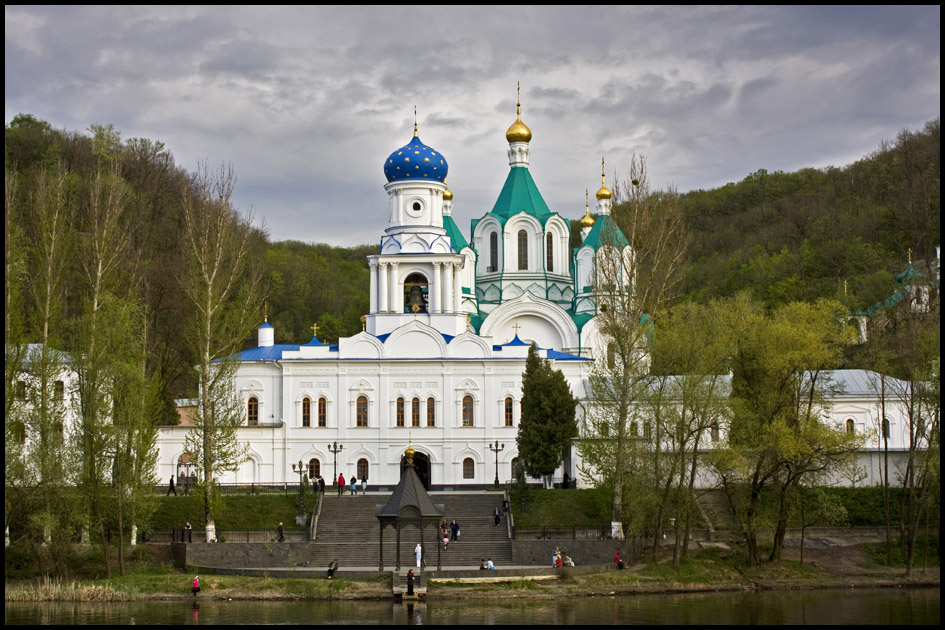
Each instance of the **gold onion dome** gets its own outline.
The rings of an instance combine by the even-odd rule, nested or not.
[[[451,191],[448,188],[444,191],[443,196],[443,200],[446,201],[452,201],[453,195]]]
[[[593,227],[594,223],[594,219],[589,215],[589,206],[586,202],[585,216],[581,219],[580,223],[583,228],[589,228]],[[586,191],[586,198],[587,196],[587,189]]]
[[[517,97],[517,117],[515,122],[508,128],[506,136],[508,143],[521,142],[529,143],[532,137],[532,134],[530,130],[521,120],[520,114],[521,114],[520,98]]]
[[[604,168],[604,159],[602,156],[602,184],[601,188],[597,192],[595,197],[599,200],[608,199],[612,199],[612,194],[610,190],[606,187],[605,183]]]
[[[405,452],[405,455],[408,461],[412,462],[415,452],[410,443],[408,443],[408,446]]]

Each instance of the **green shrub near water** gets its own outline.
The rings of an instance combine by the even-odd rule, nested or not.
[[[275,530],[281,520],[286,531],[301,530],[308,526],[298,526],[295,519],[298,513],[298,493],[290,492],[286,494],[241,495],[224,495],[218,504],[222,507],[215,515],[215,523],[218,531],[233,530]],[[196,530],[204,526],[204,514],[202,498],[199,494],[193,493],[188,496],[165,496],[159,498],[159,506],[152,520],[152,528],[156,530],[181,529],[188,520]],[[305,515],[310,516],[315,504],[315,495],[309,492],[305,497]]]

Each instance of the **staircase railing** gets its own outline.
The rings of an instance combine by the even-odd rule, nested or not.
[[[309,537],[309,541],[314,541],[316,537],[318,520],[320,515],[324,493],[319,491],[320,492],[316,492],[316,504],[313,509],[313,513],[310,525]]]

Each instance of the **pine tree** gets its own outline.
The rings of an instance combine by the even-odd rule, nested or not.
[[[518,452],[526,473],[532,476],[551,476],[567,455],[573,438],[578,435],[575,418],[577,401],[573,396],[561,370],[553,370],[549,361],[539,356],[537,347],[532,344],[527,358],[522,388],[521,419],[517,439]]]

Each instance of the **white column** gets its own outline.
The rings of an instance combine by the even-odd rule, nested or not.
[[[403,313],[404,306],[403,301],[403,291],[399,283],[398,276],[398,267],[399,263],[390,263],[391,283],[391,306],[390,311],[396,313]]]
[[[453,310],[458,313],[462,311],[462,269],[461,265],[457,264],[453,266],[454,276],[454,291],[453,295],[454,305]]]
[[[432,272],[428,286],[429,313],[439,313],[441,309],[439,296],[440,284],[441,263],[437,262],[432,262]]]
[[[377,292],[378,288],[377,277],[378,279],[378,267],[377,262],[373,261],[369,263],[370,269],[370,302],[369,313],[373,314],[378,311],[378,296]]]
[[[455,310],[453,306],[453,264],[449,262],[443,265],[443,312],[450,312]]]
[[[388,312],[389,308],[388,287],[389,289],[388,272],[388,265],[385,263],[379,263],[379,277],[378,281],[379,285],[379,303],[378,308],[379,312]]]

